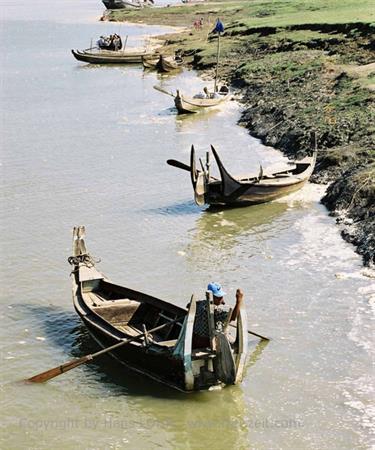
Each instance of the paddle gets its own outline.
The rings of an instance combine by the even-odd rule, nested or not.
[[[247,330],[248,333],[256,336],[263,340],[269,341],[271,339],[256,333],[249,330]],[[236,325],[232,324],[229,325],[233,327],[236,328]]]
[[[152,86],[157,90],[167,95],[169,95],[173,97],[173,98],[177,97],[172,93],[167,91],[160,87],[156,85]]]
[[[179,168],[190,172],[191,170],[190,166],[186,164],[176,160],[172,159],[168,159],[167,162],[167,164],[171,165],[171,166]],[[210,179],[214,180],[218,180],[216,177],[210,176]]]
[[[176,160],[172,159],[168,159],[167,162],[167,164],[190,172],[191,169],[189,165],[186,164]]]
[[[81,365],[91,361],[95,358],[99,356],[145,336],[146,335],[159,330],[166,326],[179,321],[184,318],[182,317],[173,320],[131,338],[122,340],[122,341],[109,347],[92,354],[86,355],[80,358],[69,361],[61,365],[45,371],[25,380],[28,382],[41,383],[45,382],[70,370]]]

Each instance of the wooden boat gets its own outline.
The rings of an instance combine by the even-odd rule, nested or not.
[[[181,94],[179,90],[177,90],[177,94],[175,97],[174,102],[179,114],[192,113],[196,113],[203,110],[208,110],[216,107],[222,103],[230,99],[230,94],[228,90],[223,90],[215,93],[211,92],[206,98],[192,97],[185,96]]]
[[[103,3],[107,9],[140,9],[146,7],[153,6],[155,1],[151,0],[142,0],[144,1],[138,0],[102,0]]]
[[[149,55],[143,57],[142,60],[143,67],[147,69],[155,69],[160,57],[159,55]]]
[[[159,72],[169,72],[177,70],[181,68],[183,62],[182,58],[164,57],[163,55],[157,56],[152,55],[148,57],[144,57],[142,61],[145,68],[151,69],[155,69]]]
[[[213,146],[210,146],[220,172],[220,179],[211,176],[210,169],[209,152],[206,153],[206,165],[200,159],[201,170],[197,169],[194,146],[191,146],[190,166],[175,160],[167,160],[168,164],[190,172],[196,205],[203,206],[204,204],[221,206],[225,205],[233,206],[257,204],[271,201],[299,190],[308,180],[313,172],[316,161],[317,151],[315,150],[312,156],[306,157],[301,160],[278,164],[264,169],[261,166],[258,174],[248,174],[236,176],[232,176],[226,169],[220,159],[218,154]]]
[[[142,63],[143,56],[144,58],[151,55],[145,51],[141,51],[137,50],[133,51],[126,51],[126,52],[122,50],[118,51],[101,50],[91,49],[81,51],[77,50],[71,50],[73,55],[77,60],[88,63],[95,64],[123,64]]]
[[[156,65],[156,69],[160,72],[169,72],[177,70],[181,68],[183,61],[181,57],[168,58],[163,56],[164,55],[160,55],[159,59]]]
[[[241,307],[235,328],[235,337],[233,344],[229,342],[226,326],[222,331],[214,330],[213,322],[214,318],[212,298],[207,297],[208,307],[208,323],[210,331],[210,342],[208,348],[197,348],[193,342],[193,329],[196,307],[196,302],[193,295],[188,310],[151,296],[113,283],[96,269],[94,260],[87,251],[84,240],[85,228],[81,226],[73,229],[73,256],[68,259],[73,268],[71,275],[72,281],[74,307],[93,338],[104,349],[125,339],[141,336],[135,340],[109,353],[120,362],[135,371],[176,389],[186,392],[213,389],[230,384],[237,384],[242,380],[247,354],[247,322],[245,309]],[[162,324],[166,325],[156,333],[146,332]]]

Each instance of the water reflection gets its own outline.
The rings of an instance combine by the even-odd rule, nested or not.
[[[194,255],[201,252],[202,247],[209,249],[214,247],[216,250],[227,251],[237,246],[240,240],[250,235],[254,235],[254,243],[260,239],[265,239],[261,236],[275,227],[275,221],[287,210],[288,206],[286,203],[267,203],[269,204],[258,205],[242,208],[236,208],[220,210],[209,209],[197,219],[195,228],[192,232],[191,241],[188,245],[188,253]]]

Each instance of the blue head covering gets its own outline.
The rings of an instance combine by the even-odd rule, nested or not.
[[[220,284],[216,282],[211,282],[213,283],[209,283],[207,287],[207,290],[212,292],[215,297],[219,297],[220,298],[227,294],[222,290],[222,288]]]

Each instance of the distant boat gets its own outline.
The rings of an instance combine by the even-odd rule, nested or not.
[[[218,73],[220,50],[220,33],[219,31],[217,42],[217,54],[215,76],[213,89],[210,91],[205,87],[202,92],[192,96],[187,96],[180,93],[178,89],[176,95],[157,86],[154,86],[155,89],[168,95],[171,95],[174,99],[175,106],[179,114],[194,113],[214,108],[225,102],[231,98],[231,94],[227,86],[223,85],[219,90],[218,83]]]
[[[94,64],[123,64],[142,63],[143,58],[147,57],[152,55],[145,50],[143,51],[136,50],[132,51],[122,51],[124,50],[115,51],[95,49],[89,49],[80,51],[71,49],[72,53],[75,58],[79,61]]]
[[[133,0],[135,1],[129,0],[102,0],[103,3],[107,9],[139,9],[145,7],[149,7],[154,5],[154,1],[152,0]]]
[[[211,298],[207,296],[207,322],[209,337],[204,347],[193,340],[193,329],[196,310],[196,302],[193,295],[188,310],[135,290],[115,284],[96,269],[94,261],[87,251],[84,239],[85,227],[81,226],[73,229],[73,254],[69,261],[73,268],[71,272],[74,308],[96,342],[104,349],[128,339],[134,340],[110,352],[111,356],[137,373],[145,375],[159,382],[184,392],[206,390],[232,384],[236,384],[242,381],[248,353],[247,336],[247,323],[245,307],[241,307],[236,321],[234,342],[230,342],[227,334],[229,321],[219,330],[214,329],[214,309]]]
[[[174,71],[180,69],[183,63],[183,59],[180,57],[164,57],[163,55],[157,56],[143,57],[143,66],[146,68],[154,69],[160,72],[169,72]]]
[[[279,164],[263,169],[261,166],[258,174],[247,174],[235,176],[230,175],[221,161],[218,154],[213,146],[210,146],[219,170],[220,178],[213,177],[210,173],[209,151],[206,155],[206,166],[200,159],[201,170],[197,169],[194,146],[191,146],[190,165],[174,160],[167,160],[168,164],[190,172],[194,193],[195,201],[197,205],[237,206],[258,204],[268,202],[287,195],[300,189],[308,180],[313,172],[316,161],[317,151],[315,150],[312,155],[299,160]]]
[[[183,114],[190,113],[196,113],[200,111],[214,108],[230,99],[231,95],[228,89],[225,89],[218,92],[211,92],[207,91],[207,94],[198,95],[191,97],[181,94],[178,89],[174,100],[175,106],[179,113]]]

